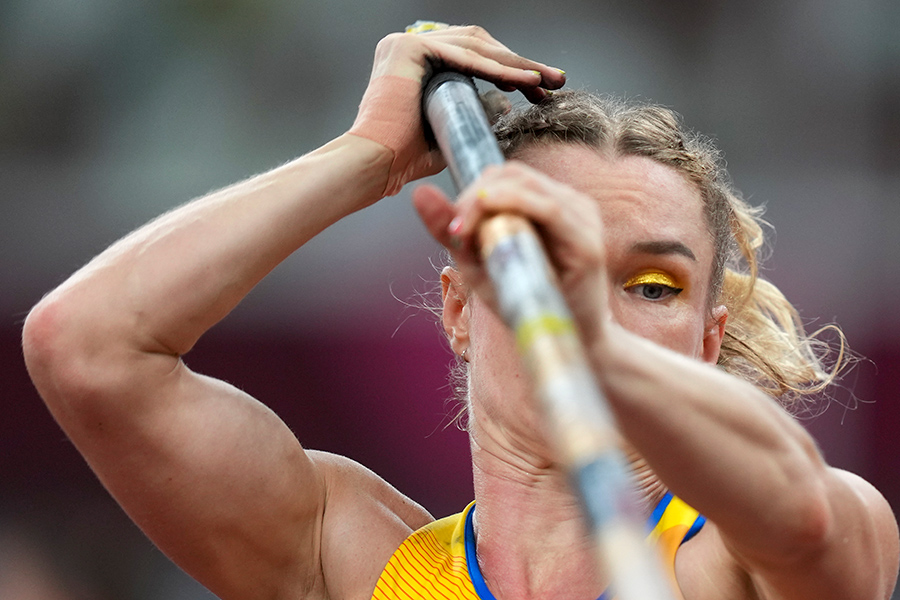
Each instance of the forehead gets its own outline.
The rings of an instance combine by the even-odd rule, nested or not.
[[[623,156],[611,157],[596,150],[575,144],[555,144],[527,147],[517,154],[515,158],[596,199],[599,203],[608,244],[656,241],[678,241],[688,246],[702,265],[712,261],[713,241],[706,223],[700,194],[694,185],[672,168],[641,156]]]

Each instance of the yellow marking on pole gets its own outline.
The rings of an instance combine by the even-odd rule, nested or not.
[[[556,314],[545,313],[536,317],[525,320],[517,327],[516,332],[517,343],[521,351],[527,351],[532,345],[538,337],[547,335],[550,336],[563,336],[575,333],[575,327],[571,318],[566,318]]]

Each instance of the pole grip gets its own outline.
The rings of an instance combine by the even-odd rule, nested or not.
[[[476,180],[487,166],[502,164],[505,160],[498,146],[479,99],[477,89],[472,79],[457,72],[442,71],[433,75],[426,84],[423,93],[423,109],[432,134],[446,161],[457,191],[461,191]]]

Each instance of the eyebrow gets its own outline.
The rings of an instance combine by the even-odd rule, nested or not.
[[[680,242],[676,241],[649,241],[645,242],[638,242],[632,245],[630,249],[630,253],[661,255],[673,254],[682,255],[696,262],[696,257],[692,251],[687,246]]]

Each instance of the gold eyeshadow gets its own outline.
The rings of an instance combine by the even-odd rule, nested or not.
[[[678,283],[669,275],[663,272],[657,271],[651,271],[636,275],[628,280],[623,287],[628,288],[633,286],[650,284],[667,286],[673,288],[679,288]]]

